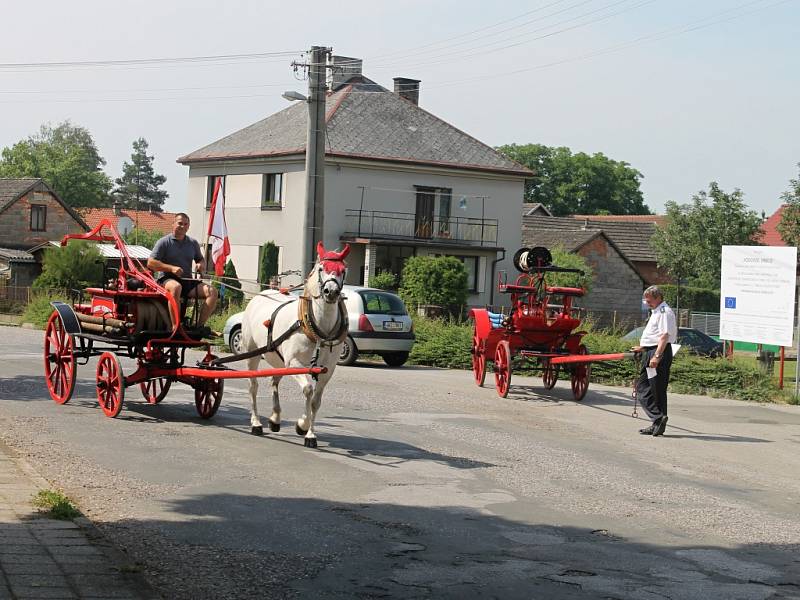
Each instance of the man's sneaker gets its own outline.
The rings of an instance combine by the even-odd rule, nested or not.
[[[660,436],[664,434],[667,425],[668,417],[664,414],[659,420],[654,423],[654,430],[652,434],[654,436]]]

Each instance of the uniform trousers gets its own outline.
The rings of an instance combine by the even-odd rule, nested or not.
[[[643,347],[641,367],[635,384],[637,399],[651,420],[655,421],[663,416],[667,416],[667,390],[673,357],[671,344],[667,344],[656,368],[656,375],[653,379],[648,377],[647,370],[651,359],[656,351],[656,347]]]

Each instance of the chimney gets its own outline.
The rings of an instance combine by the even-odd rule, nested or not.
[[[394,92],[400,96],[410,101],[415,105],[419,105],[419,92],[421,80],[399,77],[393,78],[394,84]]]
[[[120,202],[116,200],[112,203],[112,206],[114,214],[114,215],[119,216],[122,214],[122,206]]]
[[[330,60],[331,69],[329,69],[329,90],[335,91],[351,78],[362,76],[363,60],[357,58],[341,56],[332,56]]]

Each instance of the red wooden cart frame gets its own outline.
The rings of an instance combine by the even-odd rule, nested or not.
[[[110,417],[116,417],[122,408],[126,389],[138,384],[146,402],[153,404],[161,403],[173,382],[185,383],[194,389],[196,410],[201,418],[209,419],[218,411],[226,379],[296,375],[319,375],[327,370],[321,367],[238,370],[215,364],[210,343],[201,339],[183,322],[181,308],[172,296],[138,260],[131,258],[126,246],[111,222],[105,218],[89,233],[65,235],[61,242],[63,247],[73,240],[100,242],[113,242],[120,255],[120,265],[109,282],[104,268],[103,287],[91,287],[84,289],[91,302],[85,303],[81,299],[72,303],[52,302],[54,310],[47,323],[44,342],[44,366],[46,383],[51,397],[58,404],[65,404],[72,396],[77,378],[77,367],[95,356],[99,356],[95,374],[97,399],[103,412]],[[137,301],[152,300],[165,306],[170,318],[169,330],[146,332],[137,330],[135,324]],[[124,375],[118,355],[123,353],[138,362],[138,368],[128,376]],[[205,351],[204,357],[193,366],[185,366],[186,352],[191,349]]]

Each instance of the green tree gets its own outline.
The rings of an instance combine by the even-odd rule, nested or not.
[[[776,229],[784,242],[791,246],[800,246],[800,177],[790,180],[790,189],[785,192],[781,197],[786,206],[784,206],[781,216],[781,220]],[[797,167],[800,169],[800,162]]]
[[[523,145],[511,144],[498,147],[497,150],[534,171],[535,175],[525,183],[525,202],[544,204],[555,216],[575,214],[650,214],[649,208],[645,205],[640,187],[641,173],[625,162],[612,160],[601,153],[591,155],[581,152],[574,154],[567,147],[550,147],[539,144],[529,144]]]
[[[718,289],[721,271],[721,250],[723,245],[755,245],[760,235],[761,220],[756,212],[748,209],[743,200],[743,193],[738,188],[729,194],[721,190],[716,182],[710,182],[709,191],[701,191],[693,196],[692,203],[682,205],[672,202],[667,202],[666,226],[657,229],[652,242],[655,249],[659,265],[666,268],[675,278],[679,278],[699,287]]]
[[[166,234],[158,231],[151,231],[138,228],[134,228],[129,232],[121,236],[126,244],[143,246],[147,248],[152,249],[156,241],[157,241]]]
[[[271,241],[264,244],[260,249],[258,282],[263,285],[268,285],[271,279],[278,274],[278,262],[279,248]]]
[[[110,205],[109,194],[113,183],[101,168],[107,163],[100,155],[90,133],[85,128],[74,126],[67,120],[54,127],[49,124],[42,125],[38,133],[9,147],[4,148],[0,156],[0,176],[9,178],[32,177],[42,178],[68,205],[75,207],[98,207]]]
[[[414,305],[435,305],[447,307],[453,309],[465,304],[467,296],[467,272],[462,261],[457,258],[450,256],[435,257],[431,256],[415,256],[407,259],[403,268],[399,293],[407,303]]]
[[[45,250],[42,272],[32,286],[36,289],[80,289],[92,285],[97,285],[101,282],[103,270],[101,254],[94,243],[79,240],[71,241],[64,247],[53,247]]]
[[[123,162],[122,176],[115,180],[116,187],[114,190],[115,200],[119,201],[124,207],[136,210],[152,210],[158,212],[163,211],[163,205],[169,193],[158,188],[166,182],[166,177],[155,173],[153,166],[154,155],[147,155],[148,143],[142,136],[133,143],[133,152],[131,156],[131,163]]]
[[[244,298],[244,294],[241,289],[241,285],[234,263],[229,259],[225,265],[222,282],[225,286],[224,297],[224,303],[229,306],[232,304],[241,304]]]
[[[369,285],[374,288],[388,290],[392,290],[396,289],[397,279],[396,275],[390,271],[386,271],[384,270],[369,278]]]
[[[594,271],[592,267],[583,256],[569,252],[561,246],[556,246],[550,250],[553,260],[552,264],[561,267],[581,270],[584,273],[561,273],[555,272],[546,274],[546,282],[548,286],[567,287],[581,287],[588,293],[591,289],[594,279]]]

